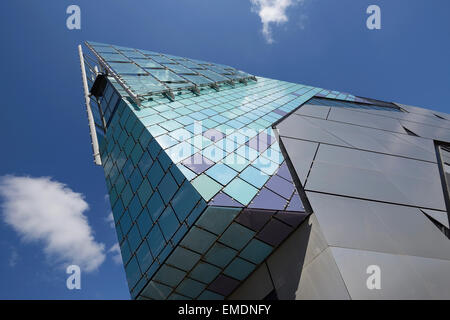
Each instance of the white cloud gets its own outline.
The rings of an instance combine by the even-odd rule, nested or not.
[[[9,266],[13,268],[14,267],[15,267],[19,258],[19,256],[16,249],[13,246],[11,249],[11,253],[8,262]]]
[[[114,218],[112,212],[111,211],[105,219],[105,220],[109,225],[110,227],[114,229],[115,227],[115,223]]]
[[[112,258],[115,263],[120,265],[122,264],[122,260],[121,251],[118,243],[115,243],[108,251],[108,252],[113,254]]]
[[[4,221],[9,225],[27,242],[38,242],[44,245],[44,252],[51,261],[57,264],[77,264],[86,272],[95,271],[105,260],[104,244],[95,241],[92,230],[84,213],[89,207],[82,194],[74,192],[64,184],[53,180],[48,177],[33,178],[12,176],[11,175],[0,177],[0,194],[4,199],[2,205]]]
[[[260,18],[263,25],[262,32],[265,38],[268,43],[273,43],[274,41],[272,34],[271,24],[279,25],[288,22],[288,18],[286,14],[286,10],[290,7],[300,2],[302,2],[305,0],[250,0],[252,4],[252,11],[258,14]]]

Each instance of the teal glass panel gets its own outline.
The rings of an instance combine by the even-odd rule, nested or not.
[[[149,179],[151,184],[154,189],[156,188],[163,177],[164,176],[164,172],[161,167],[158,161],[155,161],[149,171],[148,174]]]
[[[145,206],[148,201],[150,198],[153,192],[150,184],[147,179],[144,179],[137,191],[137,194],[141,202],[142,206]]]
[[[209,206],[202,215],[199,219],[196,224],[197,225],[205,229],[218,235],[222,233],[233,220],[241,210],[240,208],[235,208],[219,207]]]
[[[153,223],[147,210],[148,209],[144,209],[141,213],[137,219],[137,222],[139,230],[142,236],[145,237],[150,230],[152,226]]]
[[[223,185],[225,185],[231,181],[237,174],[237,172],[232,169],[224,164],[220,163],[217,163],[206,171],[206,174],[214,179]]]
[[[221,271],[221,269],[215,266],[205,262],[201,261],[200,261],[190,273],[189,276],[194,279],[201,281],[205,283],[209,283],[212,282]]]
[[[230,248],[219,243],[215,243],[212,247],[207,253],[204,258],[206,261],[211,263],[222,268],[223,268],[236,256],[237,252],[237,251]]]
[[[176,218],[175,214],[170,206],[168,206],[164,211],[159,218],[158,222],[165,238],[168,239],[172,238],[172,237],[178,228],[179,227],[179,223],[177,218]]]
[[[158,189],[166,205],[168,204],[170,200],[177,191],[178,190],[178,186],[174,179],[170,173],[171,172],[167,172],[164,177],[161,181],[158,186]]]
[[[167,265],[162,265],[161,267],[154,277],[154,280],[156,280],[170,286],[174,287],[178,285],[184,277],[186,273],[178,269],[176,269]]]
[[[223,243],[237,250],[241,250],[254,236],[255,232],[241,225],[236,223],[232,223],[219,239]]]
[[[133,253],[138,247],[142,240],[142,238],[139,232],[138,228],[136,224],[134,224],[130,230],[130,231],[127,236],[127,238],[130,248],[130,249]]]
[[[218,294],[208,290],[205,290],[198,298],[198,300],[223,300],[224,298],[224,297]]]
[[[172,291],[172,288],[170,287],[157,282],[151,281],[150,281],[144,290],[143,289],[142,295],[149,298],[154,299],[160,300],[161,299],[166,299],[171,291]]]
[[[136,168],[131,175],[130,180],[130,185],[133,192],[136,192],[138,188],[141,184],[143,179],[139,169]]]
[[[133,221],[135,220],[142,210],[142,207],[139,199],[137,195],[135,195],[131,201],[128,208],[128,211]]]
[[[153,260],[151,253],[146,241],[144,241],[137,250],[136,255],[139,265],[143,273],[144,272],[145,274],[145,272],[150,266]]]
[[[208,201],[220,190],[222,186],[218,183],[204,174],[202,174],[192,181],[192,184],[200,194],[206,201]]]
[[[181,247],[177,247],[167,260],[167,263],[176,267],[183,270],[187,271],[191,270],[194,265],[198,262],[201,256],[199,254]]]
[[[242,281],[243,280],[255,269],[255,265],[242,259],[238,258],[237,258],[232,261],[224,271],[224,274],[230,276],[234,278]]]
[[[194,208],[196,204],[200,198],[200,196],[195,190],[190,183],[186,182],[178,189],[176,194],[172,200],[171,204],[177,216],[180,221],[184,221],[187,216]]]
[[[195,298],[196,297],[203,291],[206,286],[206,285],[197,281],[187,278],[186,279],[182,281],[178,287],[177,286],[176,291],[182,294],[191,298]]]
[[[120,220],[120,222],[121,228],[124,234],[127,234],[130,229],[132,225],[132,221],[128,213],[129,212],[125,212],[122,216]]]
[[[236,178],[228,184],[223,190],[227,194],[244,205],[248,205],[259,190],[252,186],[250,184],[239,178]]]
[[[215,235],[204,230],[198,228],[194,226],[190,230],[183,240],[182,239],[181,245],[185,246],[185,247],[195,251],[202,254],[206,252],[206,251],[216,239]]]
[[[155,257],[159,255],[165,244],[165,242],[162,234],[158,225],[156,224],[155,224],[148,235],[147,240],[148,245],[151,250],[152,255]]]
[[[247,182],[258,188],[260,188],[266,183],[269,178],[269,176],[268,175],[252,166],[249,166],[238,176]]]
[[[263,242],[256,239],[252,239],[248,245],[244,248],[240,254],[240,256],[256,264],[260,264],[272,251],[274,249],[269,245]]]
[[[162,199],[158,192],[154,192],[149,201],[147,205],[148,211],[149,211],[153,221],[156,221],[162,212],[164,208],[164,204]]]
[[[133,257],[125,268],[126,277],[130,287],[134,287],[141,276],[139,266],[135,257]]]

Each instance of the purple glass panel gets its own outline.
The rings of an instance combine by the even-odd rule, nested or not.
[[[246,145],[258,151],[259,151],[259,141],[256,135],[255,137],[246,142]]]
[[[189,168],[198,174],[200,174],[206,170],[214,164],[213,162],[206,158],[201,155],[201,153],[197,153],[181,162],[183,163],[182,164]]]
[[[258,138],[261,143],[265,143],[268,146],[275,142],[275,138],[268,134],[264,132],[261,132],[258,136]]]
[[[247,207],[251,208],[255,208],[271,210],[283,210],[287,203],[287,201],[273,192],[265,188],[263,188],[259,193],[253,200],[249,206]]]
[[[288,211],[305,211],[304,207],[300,198],[298,194],[296,193],[295,192],[293,196],[291,199],[287,208],[285,209]]]
[[[275,140],[276,139],[269,135],[264,132],[262,132],[247,142],[246,145],[260,152],[261,153],[265,151]]]
[[[302,222],[304,221],[307,216],[308,215],[304,212],[295,212],[279,211],[276,215],[275,217],[280,220],[290,225],[295,228],[296,227]]]
[[[278,109],[274,109],[276,110],[273,110],[273,112],[278,114],[282,116],[286,115],[288,113],[286,112]]]
[[[280,177],[276,175],[273,175],[266,184],[265,186],[278,194],[282,196],[286,199],[290,199],[295,189],[293,184]]]
[[[233,290],[238,286],[240,282],[239,281],[226,276],[222,274],[221,274],[208,286],[208,290],[218,293],[224,296],[227,296],[232,293]]]
[[[226,194],[222,192],[219,192],[210,202],[209,204],[212,205],[216,206],[235,207],[243,207],[243,205],[233,199]]]
[[[321,97],[326,97],[326,95],[321,93],[318,93],[314,96]]]
[[[255,231],[259,231],[267,222],[272,216],[276,212],[266,210],[248,209],[244,209],[236,219],[236,221],[249,228]]]
[[[274,246],[278,246],[291,232],[293,229],[289,226],[273,218],[260,232],[257,236],[257,238]]]
[[[223,133],[215,129],[209,129],[203,133],[203,136],[215,142],[219,141],[219,140],[223,139],[224,135]]]
[[[292,182],[292,178],[289,170],[287,166],[286,162],[283,162],[277,172],[276,175],[280,176],[285,179],[291,182]]]

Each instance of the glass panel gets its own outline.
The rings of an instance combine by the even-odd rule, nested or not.
[[[156,62],[161,63],[173,63],[173,61],[169,59],[164,56],[159,56],[159,55],[157,56],[152,56],[152,60],[153,58]]]
[[[117,73],[122,74],[145,74],[146,72],[135,64],[131,63],[118,63],[113,62],[109,63],[110,67]]]
[[[129,52],[125,51],[124,53],[123,51],[123,54],[130,58],[145,58],[147,57],[143,54],[139,52],[135,51]]]
[[[126,57],[120,54],[114,53],[101,53],[101,56],[107,61],[124,62],[131,62]]]
[[[196,69],[201,68],[203,68],[197,64],[196,64],[191,61],[187,60],[185,61],[179,61],[179,63],[188,68],[195,68],[193,69],[198,68]]]
[[[200,75],[183,75],[184,78],[193,83],[197,85],[202,85],[214,83],[212,81]]]
[[[192,70],[185,67],[179,64],[166,64],[166,66],[174,72],[178,73],[179,74],[196,74],[196,72],[192,71]]]
[[[135,93],[139,95],[144,94],[155,91],[162,90],[166,89],[165,86],[152,77],[150,76],[138,76],[127,75],[121,77],[125,82],[131,89]]]
[[[197,72],[201,74],[214,81],[226,81],[229,80],[225,77],[209,70],[197,70]]]
[[[165,68],[161,65],[157,63],[152,60],[148,59],[134,59],[134,63],[135,61],[137,64],[143,68],[153,68],[162,69]]]
[[[184,82],[185,80],[176,74],[169,70],[165,69],[161,70],[149,70],[149,74],[150,73],[156,78],[161,81],[168,82]]]

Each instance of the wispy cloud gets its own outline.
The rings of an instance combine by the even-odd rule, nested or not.
[[[115,227],[115,223],[114,219],[113,214],[111,211],[105,219],[106,223],[108,223],[110,227],[114,229]]]
[[[305,0],[250,0],[252,4],[252,11],[258,14],[261,20],[262,24],[262,32],[266,40],[270,44],[274,42],[272,32],[272,24],[279,25],[288,22],[288,17],[286,13],[287,9],[295,4],[303,2]]]
[[[108,252],[113,254],[112,258],[115,263],[120,265],[122,264],[122,260],[121,251],[118,243],[115,243],[108,251]]]
[[[44,245],[44,252],[50,261],[58,265],[77,264],[86,272],[94,271],[102,264],[105,259],[104,244],[98,242],[94,239],[93,232],[84,213],[89,207],[82,194],[74,192],[64,184],[53,180],[48,177],[35,178],[31,177],[3,176],[0,180],[0,195],[4,200],[1,205],[4,221],[9,225],[27,242],[38,242]]]
[[[17,251],[13,246],[11,249],[11,253],[9,259],[8,258],[8,263],[11,268],[15,267],[19,258],[19,256]]]

